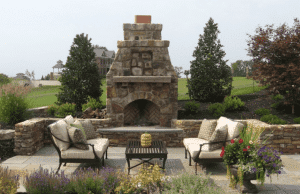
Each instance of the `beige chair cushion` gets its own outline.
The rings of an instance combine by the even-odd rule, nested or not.
[[[70,142],[70,141],[67,130],[67,126],[68,126],[66,122],[62,119],[58,121],[51,127],[51,133],[58,138],[64,141]],[[64,151],[66,150],[70,147],[70,143],[66,143],[59,140],[54,137],[54,141],[56,145],[60,150],[60,151]]]
[[[85,121],[80,121],[82,126],[83,127],[85,131],[86,137],[87,140],[92,139],[98,138],[97,137],[97,135],[95,131],[91,121],[88,119],[83,120]]]
[[[66,116],[63,120],[69,125],[74,123],[74,119],[71,115],[67,115],[69,116]]]
[[[237,122],[232,120],[225,117],[220,117],[217,122],[218,123],[216,127],[216,130],[223,127],[223,126],[227,124],[228,128],[228,129],[227,139],[225,140],[230,140],[238,137],[239,135],[239,130],[244,128],[244,124],[240,123],[242,122]]]
[[[223,126],[222,128],[215,130],[208,142],[210,143],[213,142],[225,141],[226,139],[228,129],[227,125]],[[220,143],[216,144],[210,144],[209,147],[208,151],[214,151],[214,150],[222,148],[223,145],[224,147],[224,143]]]
[[[198,136],[199,139],[209,140],[211,136],[215,130],[215,129],[217,125],[217,121],[204,119],[201,124]]]
[[[222,158],[220,155],[222,151],[222,149],[216,149],[218,150],[210,151],[212,152],[206,151],[202,152],[202,150],[199,156],[200,159],[205,159],[203,158],[212,159]]]
[[[198,145],[202,143],[203,141],[203,139],[195,138],[184,138],[183,141],[183,143],[186,149],[188,149],[187,145],[188,146],[190,144],[198,144]]]
[[[195,157],[198,151],[199,153],[200,149],[200,144],[207,143],[209,142],[207,140],[199,139],[199,144],[194,142],[194,143],[187,144],[187,150],[190,152],[191,156],[191,157]],[[201,152],[204,151],[208,151],[208,146],[209,148],[208,144],[204,144],[206,145],[202,146]]]
[[[77,158],[88,159],[95,159],[92,146],[88,145],[89,146],[89,150],[81,150],[77,148],[73,147],[72,147],[65,151],[62,151],[61,156],[64,159],[73,159]],[[87,140],[87,143],[92,144],[94,145],[95,151],[98,157],[101,158],[102,158],[103,155],[109,144],[109,140],[106,138],[99,138],[97,139]]]
[[[76,148],[84,150],[88,150],[89,149],[88,145],[80,144],[75,144],[78,143],[83,143],[87,144],[87,140],[84,135],[81,129],[74,127],[69,126],[67,127],[70,138],[73,143],[76,143],[71,147],[76,147]]]

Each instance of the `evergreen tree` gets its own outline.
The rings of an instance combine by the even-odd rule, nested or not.
[[[48,74],[45,78],[45,80],[50,80],[50,74]]]
[[[0,86],[10,83],[11,83],[11,82],[8,76],[2,73],[0,73]]]
[[[41,80],[44,80],[43,74]]]
[[[90,44],[91,39],[88,40],[88,34],[85,38],[83,33],[76,36],[70,50],[70,56],[68,56],[66,64],[64,65],[65,69],[63,70],[62,75],[60,79],[62,92],[60,92],[56,95],[58,100],[55,104],[60,105],[66,103],[76,103],[76,111],[82,111],[82,105],[87,103],[88,97],[94,98],[101,103],[100,97],[104,91],[101,88],[102,84],[101,82],[101,78],[98,73],[98,69],[97,64],[95,61],[95,56],[94,49]]]
[[[214,24],[214,20],[210,18],[204,29],[204,36],[200,35],[198,44],[192,56],[196,58],[194,61],[191,61],[191,66],[190,71],[191,77],[188,83],[189,95],[195,100],[206,102],[222,102],[225,96],[231,94],[232,86],[232,75],[231,68],[225,64],[227,61],[222,60],[226,53],[219,48],[224,47],[220,44],[220,40],[218,40],[218,44],[215,43],[217,36],[218,31],[217,27],[218,23]]]

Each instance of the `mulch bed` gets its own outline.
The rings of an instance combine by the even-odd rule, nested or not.
[[[254,114],[255,110],[262,108],[270,109],[270,114],[275,115],[279,118],[283,120],[287,121],[287,124],[297,124],[292,119],[300,117],[300,106],[295,104],[294,111],[294,116],[292,113],[292,107],[288,105],[282,105],[278,111],[270,106],[278,101],[270,99],[272,98],[268,95],[268,91],[265,89],[258,92],[242,95],[237,95],[237,97],[241,99],[245,104],[245,109],[240,111],[230,112],[225,112],[224,117],[232,119],[237,119],[241,120],[250,119],[255,119],[260,120],[261,116]],[[213,115],[209,113],[208,108],[211,103],[197,102],[200,104],[199,113],[192,115],[187,115],[184,110],[184,105],[190,100],[186,100],[182,101],[178,101],[178,106],[179,110],[178,115],[178,119],[214,119],[218,119],[218,117],[214,117]]]

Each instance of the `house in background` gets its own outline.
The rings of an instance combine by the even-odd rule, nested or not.
[[[106,76],[106,75],[110,68],[114,60],[115,56],[115,51],[106,51],[103,49],[95,48],[94,51],[96,55],[96,63],[98,64],[99,74],[99,75]]]
[[[106,76],[106,75],[110,68],[114,60],[115,56],[115,51],[106,51],[103,49],[95,48],[94,51],[96,55],[96,63],[98,64],[99,74],[101,76]],[[63,62],[60,60],[58,60],[56,65],[51,68],[53,68],[53,72],[50,73],[50,80],[56,80],[60,77],[62,72],[59,72],[60,67],[61,68],[64,68]],[[54,73],[54,68],[58,68],[58,72],[57,73]]]
[[[11,82],[13,83],[17,82],[17,78],[20,85],[24,85],[26,83],[31,84],[30,78],[28,77],[23,73],[18,73],[16,74],[17,76],[12,78],[15,80]]]

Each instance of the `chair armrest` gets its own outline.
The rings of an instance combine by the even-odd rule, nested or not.
[[[230,142],[232,140],[226,140],[228,141],[224,140],[226,141],[212,142],[207,143],[199,144],[200,148],[199,152],[196,154],[195,158],[192,159],[198,158],[201,152],[202,148],[202,146],[204,146],[206,144],[212,144],[223,143],[224,147],[226,142]]]

